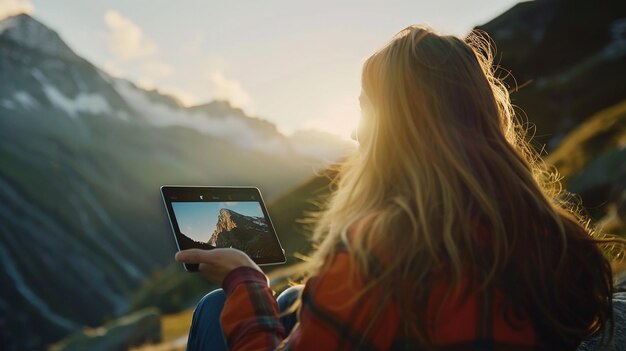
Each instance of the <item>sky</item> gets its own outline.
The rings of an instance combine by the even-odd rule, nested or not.
[[[305,1],[283,0],[250,1],[162,0],[0,0],[0,18],[19,12],[27,12],[59,33],[73,50],[110,74],[128,79],[142,86],[177,96],[182,103],[188,106],[206,103],[215,99],[226,99],[249,115],[272,121],[285,135],[304,129],[316,129],[336,134],[347,139],[358,122],[361,66],[367,57],[373,53],[404,27],[413,24],[426,24],[442,34],[465,35],[475,26],[485,23],[519,2],[514,0],[391,0],[379,1],[357,0],[323,0]]]
[[[225,208],[246,216],[263,217],[263,213],[258,202],[173,202],[172,205],[181,232],[192,239],[201,242],[207,242],[215,229],[218,219],[220,209]]]

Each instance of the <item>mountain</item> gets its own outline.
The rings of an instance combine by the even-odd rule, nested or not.
[[[520,116],[536,126],[535,140],[539,145],[546,144],[546,150],[553,150],[571,130],[598,111],[618,103],[626,96],[626,85],[624,81],[626,74],[626,2],[619,0],[606,0],[598,3],[582,0],[537,0],[521,2],[486,24],[476,27],[489,33],[497,47],[496,63],[511,73],[505,80],[512,91],[511,98]],[[507,71],[501,71],[501,76],[507,75]]]
[[[53,31],[26,14],[0,20],[0,192],[0,349],[38,349],[84,326],[96,326],[129,311],[130,298],[150,273],[171,262],[175,248],[158,190],[163,184],[218,185],[255,185],[270,198],[310,176],[312,170],[325,166],[325,159],[298,152],[287,137],[281,134],[273,124],[250,116],[222,101],[187,108],[172,97],[155,90],[145,90],[126,80],[112,77],[78,55]]]
[[[221,208],[219,213],[216,228],[208,241],[210,245],[218,247],[233,247],[245,252],[252,258],[272,256],[280,248],[275,241],[269,230],[269,226],[263,217],[246,216],[225,208]]]

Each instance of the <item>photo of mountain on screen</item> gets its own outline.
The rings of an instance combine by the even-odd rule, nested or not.
[[[225,202],[171,202],[180,230],[180,249],[195,248],[211,249],[216,248],[235,248],[245,252],[252,258],[275,256],[276,251],[281,250],[265,218],[259,202],[255,201]]]

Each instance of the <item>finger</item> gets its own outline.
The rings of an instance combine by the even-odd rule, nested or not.
[[[187,249],[189,250],[184,250],[177,252],[175,256],[175,260],[181,263],[197,263],[206,262],[207,259],[211,257],[210,251],[198,249]]]

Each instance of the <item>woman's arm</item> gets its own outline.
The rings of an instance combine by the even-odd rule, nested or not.
[[[264,275],[250,268],[238,268],[226,277],[223,284],[224,290],[228,296],[221,316],[221,323],[230,349],[237,350],[270,350],[285,348],[296,350],[353,349],[388,349],[397,335],[397,310],[391,306],[385,306],[377,317],[373,317],[373,309],[381,303],[373,292],[358,300],[352,298],[361,290],[362,285],[354,275],[352,263],[346,253],[337,253],[326,270],[308,280],[302,295],[302,305],[299,315],[299,322],[294,328],[289,336],[285,338],[283,327],[278,320],[278,308]],[[364,337],[364,330],[369,327],[368,337]]]
[[[175,257],[178,262],[199,264],[199,271],[207,280],[222,284],[224,291],[227,295],[227,299],[224,309],[230,317],[230,323],[228,319],[222,321],[229,348],[243,350],[266,350],[273,349],[284,337],[284,330],[277,317],[278,309],[269,286],[267,278],[258,266],[242,251],[228,248],[208,250],[191,249],[178,252]]]
[[[278,318],[278,306],[269,287],[267,278],[256,264],[243,252],[233,249],[216,249],[208,251],[192,249],[179,252],[176,256],[176,261],[188,263],[200,263],[199,270],[210,281],[221,282],[227,297],[221,316],[221,323],[229,348],[235,350],[271,350],[285,347],[296,350],[349,349],[389,349],[397,335],[398,313],[396,308],[389,304],[382,306],[381,312],[375,316],[373,311],[382,304],[375,290],[368,293],[358,300],[353,298],[362,291],[363,285],[356,276],[353,263],[346,252],[339,252],[335,254],[327,268],[307,281],[302,296],[302,305],[299,315],[299,322],[287,338]],[[364,337],[366,329],[368,337]]]
[[[226,276],[222,285],[227,297],[221,316],[221,323],[229,349],[236,350],[274,350],[285,337],[285,331],[278,318],[278,306],[269,287],[266,276],[262,273],[248,267],[238,267]]]

